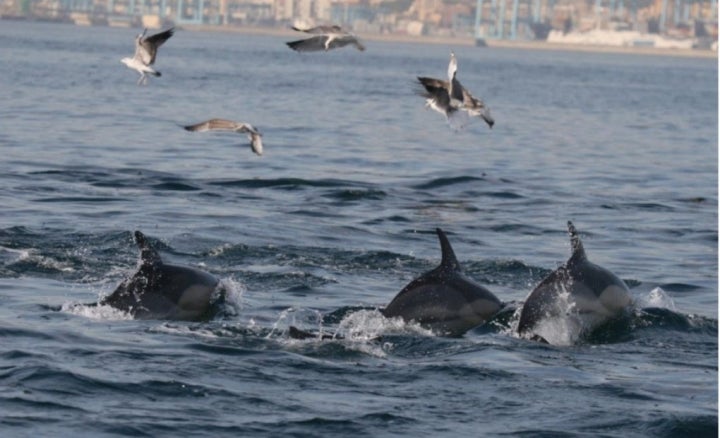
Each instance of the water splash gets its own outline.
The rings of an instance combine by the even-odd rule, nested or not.
[[[219,314],[227,317],[239,315],[242,310],[246,305],[244,298],[244,295],[247,290],[246,285],[240,281],[230,277],[221,279],[215,291],[219,294],[223,293],[222,297],[212,297],[215,298],[222,298],[221,300],[222,308],[218,310]]]
[[[66,303],[61,306],[60,311],[71,314],[85,317],[90,319],[99,320],[132,320],[133,316],[129,313],[120,310],[108,305],[70,303]]]
[[[28,269],[28,267],[34,267],[38,270],[44,272],[59,272],[68,273],[76,271],[71,264],[57,260],[51,257],[38,254],[37,250],[33,249],[26,249],[24,250],[13,250],[12,252],[18,254],[18,258],[11,265],[26,265],[28,266],[22,269]]]
[[[655,287],[646,296],[638,298],[638,303],[640,307],[648,307],[668,309],[676,313],[677,309],[673,299],[660,287]]]
[[[336,334],[348,339],[355,341],[370,341],[379,339],[382,335],[399,334],[416,334],[428,336],[433,336],[432,332],[415,323],[407,323],[401,318],[386,318],[379,310],[375,309],[370,310],[365,309],[354,312],[347,315],[340,321]]]
[[[591,314],[580,314],[576,303],[571,294],[572,282],[566,283],[562,282],[557,284],[557,295],[552,305],[544,316],[532,328],[533,337],[541,339],[552,345],[561,346],[568,346],[577,344],[580,339],[598,323],[597,319]],[[506,333],[512,336],[519,337],[517,330],[522,307],[519,307],[515,312],[509,329]]]
[[[407,323],[400,318],[386,318],[378,309],[359,309],[348,312],[339,320],[333,329],[323,325],[325,319],[319,311],[304,309],[289,308],[282,311],[267,338],[281,335],[287,338],[286,342],[292,345],[323,344],[331,342],[341,346],[345,349],[354,351],[374,357],[383,358],[394,349],[395,345],[383,338],[392,335],[410,335],[435,336],[432,332],[414,323]],[[311,332],[303,332],[308,337],[296,338],[289,338],[290,327],[295,325],[306,326],[310,325],[318,327]]]
[[[217,247],[213,248],[208,251],[208,255],[214,257],[219,257],[225,254],[226,251],[230,250],[234,247],[228,243],[225,243]]]
[[[323,335],[328,333],[323,333],[322,319],[322,315],[318,310],[310,309],[299,309],[291,307],[280,312],[278,318],[272,326],[271,330],[265,337],[269,339],[280,334],[286,334],[290,326],[297,326],[314,325],[318,327],[318,339],[322,339]]]

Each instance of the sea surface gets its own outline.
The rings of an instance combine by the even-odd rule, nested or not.
[[[323,53],[294,53],[281,37],[179,31],[160,49],[155,67],[163,73],[143,87],[119,59],[133,54],[136,30],[2,21],[0,27],[0,436],[70,436],[498,436],[717,437],[718,429],[718,59],[460,47],[369,41],[365,53],[349,48]],[[636,306],[628,320],[579,339],[559,328],[551,345],[518,338],[512,329],[517,317],[513,312],[455,338],[439,337],[413,325],[384,320],[378,312],[405,284],[440,263],[436,227],[446,231],[467,276],[488,287],[503,301],[519,306],[535,285],[570,256],[567,220],[578,228],[589,258],[620,276],[629,285]],[[145,232],[167,262],[197,267],[218,276],[229,290],[225,311],[206,322],[135,320],[113,308],[87,306],[107,295],[138,266],[133,231]],[[490,107],[497,124],[490,129],[479,119],[457,133],[416,94],[415,76],[445,77],[451,49],[458,55],[460,82]],[[264,134],[265,155],[254,156],[244,134],[186,132],[179,126],[218,116],[254,124]],[[290,340],[290,325],[336,339]]]

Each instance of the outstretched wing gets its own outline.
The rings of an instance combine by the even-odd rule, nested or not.
[[[450,97],[448,91],[448,82],[433,78],[423,77],[418,77],[418,80],[423,88],[417,93],[428,100],[428,105],[437,111],[442,113],[446,113],[450,107]]]
[[[336,25],[323,25],[304,29],[302,29],[292,25],[292,29],[297,31],[304,32],[312,34],[316,34],[339,33],[346,33],[340,26]]]
[[[467,110],[471,116],[478,116],[486,122],[491,129],[495,122],[490,112],[490,108],[486,106],[482,100],[473,96],[463,86],[462,90],[463,94],[463,108]]]
[[[258,155],[262,155],[263,151],[262,134],[252,125],[248,123],[239,123],[234,121],[223,119],[212,119],[192,125],[183,126],[183,128],[189,131],[196,132],[203,132],[216,130],[225,131],[232,131],[242,133],[247,133],[251,142],[250,144],[252,151]]]
[[[457,60],[454,52],[451,52],[450,59],[448,67],[448,79],[449,83],[448,92],[450,96],[450,102],[454,107],[458,107],[462,104],[463,100],[463,88],[459,81],[456,77],[457,69]]]
[[[438,79],[426,77],[418,77],[417,79],[424,89],[425,90],[420,92],[421,95],[428,98],[435,97],[439,94],[442,93],[446,95],[449,93],[447,92],[448,86],[448,82]]]
[[[327,44],[329,49],[333,49],[343,47],[352,44],[359,50],[364,52],[365,48],[359,41],[355,36],[347,34],[330,34],[329,36],[330,40]]]
[[[184,129],[194,132],[202,132],[216,130],[228,130],[235,131],[241,129],[246,125],[240,124],[240,125],[236,122],[224,119],[219,119],[215,118],[217,119],[212,119],[198,123],[197,124],[184,126]],[[246,132],[245,130],[240,132]]]
[[[285,43],[291,48],[296,51],[301,52],[323,51],[326,50],[325,45],[329,37],[326,35],[320,35],[309,38]]]
[[[236,127],[235,129],[239,132],[255,134],[260,134],[258,130],[252,125],[248,123],[236,123]]]
[[[139,38],[136,45],[136,50],[135,57],[142,61],[146,65],[152,65],[155,61],[157,53],[157,49],[174,34],[174,28],[171,28],[165,31],[145,38]]]

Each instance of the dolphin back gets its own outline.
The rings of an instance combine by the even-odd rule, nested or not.
[[[442,229],[436,228],[442,252],[442,260],[439,266],[415,279],[405,286],[381,312],[387,318],[400,317],[407,322],[413,321],[440,334],[458,336],[470,329],[486,322],[501,309],[502,303],[493,293],[463,275],[462,270],[448,239]]]
[[[593,263],[588,260],[581,240],[572,222],[568,222],[568,230],[571,242],[572,254],[566,263],[547,276],[529,295],[523,305],[518,323],[517,330],[520,335],[530,334],[540,321],[546,318],[561,317],[571,311],[583,317],[585,322],[585,329],[590,330],[607,319],[618,315],[631,304],[631,300],[628,287],[622,280],[609,270]]]
[[[141,232],[135,231],[135,238],[141,253],[139,266],[135,274],[121,283],[111,295],[101,301],[102,305],[108,305],[131,314],[136,318],[145,319],[197,320],[206,318],[215,301],[221,298],[223,294],[218,279],[209,273],[190,267],[168,264],[163,263],[158,253],[150,244],[147,238]]]
[[[568,277],[564,268],[559,268],[553,272],[544,279],[535,288],[526,299],[521,310],[517,330],[520,335],[530,332],[537,324],[541,320],[548,317],[557,316],[557,303],[564,284],[568,283]]]
[[[411,282],[400,292],[382,312],[386,318],[400,317],[407,322],[415,322],[439,334],[453,336],[459,336],[467,331],[488,321],[502,308],[502,302],[487,289],[460,274],[441,278],[434,276],[423,276]]]

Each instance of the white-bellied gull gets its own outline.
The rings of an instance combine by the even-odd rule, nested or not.
[[[197,124],[184,126],[184,129],[194,132],[201,132],[218,130],[221,131],[232,131],[242,133],[247,133],[251,142],[250,144],[252,151],[258,155],[262,155],[263,151],[262,135],[255,127],[248,123],[242,123],[229,120],[214,118]]]
[[[451,127],[458,129],[463,127],[468,120],[468,115],[482,118],[491,129],[495,122],[491,115],[490,110],[481,99],[475,98],[466,88],[462,86],[457,78],[457,59],[452,51],[448,68],[448,80],[444,80],[427,77],[418,77],[418,80],[424,89],[418,93],[426,99],[426,106],[431,108],[445,115]]]
[[[147,29],[146,27],[142,34],[137,35],[135,41],[135,55],[131,58],[126,57],[121,60],[126,66],[139,72],[141,76],[138,81],[138,85],[143,84],[147,84],[149,74],[158,77],[162,74],[151,67],[154,63],[156,58],[158,48],[174,34],[174,28],[146,37]]]
[[[313,34],[310,38],[288,42],[286,44],[292,49],[299,52],[322,51],[343,47],[349,45],[354,45],[359,51],[365,51],[365,46],[360,42],[356,36],[344,30],[340,26],[334,25],[327,25],[325,26],[319,26],[306,29],[301,29],[293,26],[292,29],[298,31]]]

